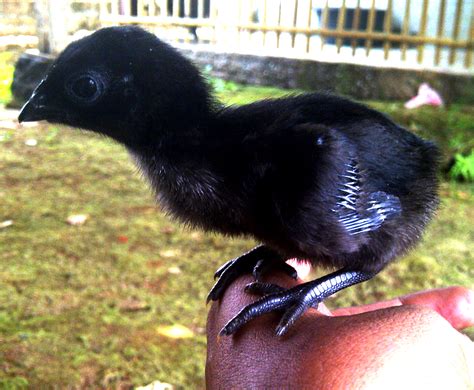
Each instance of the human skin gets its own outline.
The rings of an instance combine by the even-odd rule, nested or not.
[[[252,277],[242,277],[229,287],[221,301],[213,304],[209,312],[207,329],[208,349],[206,368],[206,383],[208,389],[357,389],[474,389],[474,343],[457,331],[474,324],[474,291],[460,287],[426,291],[375,304],[329,311],[322,303],[318,310],[310,309],[300,318],[282,339],[273,334],[281,313],[272,313],[252,320],[232,337],[218,335],[221,328],[243,307],[257,298],[243,292],[243,286],[252,281]],[[289,288],[301,282],[292,281],[287,277],[272,275],[268,280]]]

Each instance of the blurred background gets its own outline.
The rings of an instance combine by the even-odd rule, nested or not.
[[[163,215],[124,149],[109,140],[76,130],[43,123],[17,124],[18,111],[60,51],[72,41],[108,25],[139,24],[175,46],[201,68],[223,103],[244,104],[259,99],[309,91],[330,91],[352,97],[382,111],[418,135],[436,142],[443,152],[440,174],[442,206],[419,246],[371,281],[341,292],[327,303],[332,307],[368,303],[422,289],[458,285],[474,288],[474,42],[473,1],[467,0],[115,0],[92,1],[0,0],[0,388],[46,387],[93,387],[130,388],[154,383],[161,388],[204,388],[206,297],[215,268],[256,244],[247,238],[233,239],[182,228]],[[327,271],[312,270],[309,278]]]

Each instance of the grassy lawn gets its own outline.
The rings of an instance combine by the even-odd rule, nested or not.
[[[246,239],[232,239],[186,230],[170,221],[159,211],[149,190],[123,149],[109,140],[74,130],[42,124],[36,127],[17,129],[0,128],[0,221],[12,220],[13,224],[0,230],[0,387],[102,386],[143,385],[159,379],[185,389],[204,387],[206,297],[215,268],[224,261],[250,248],[255,243]],[[474,288],[474,190],[473,185],[445,182],[441,186],[442,204],[437,217],[417,249],[391,266],[374,280],[343,292],[331,300],[330,305],[361,304],[421,289],[458,284]],[[441,110],[426,108],[416,111],[405,111],[400,103],[372,103],[375,107],[388,113],[417,133],[434,138],[448,151],[460,149],[472,138],[474,107],[457,105]],[[282,95],[285,91],[267,88],[242,87],[220,82],[216,87],[225,102],[238,104],[264,97]],[[82,226],[70,226],[65,220],[72,214],[87,214],[89,219]],[[166,332],[168,326],[186,327],[177,337]],[[37,146],[26,146],[27,139],[37,139]]]

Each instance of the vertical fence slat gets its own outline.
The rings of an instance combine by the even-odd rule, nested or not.
[[[143,0],[137,0],[137,16],[143,16],[144,7]]]
[[[154,17],[156,12],[156,5],[155,0],[148,0],[148,15]]]
[[[123,13],[124,15],[129,16],[131,15],[131,5],[130,0],[120,0],[122,1]]]
[[[280,28],[281,24],[281,20],[282,10],[281,0],[280,0],[278,6],[278,20],[277,24]],[[277,32],[277,40],[276,45],[277,49],[280,48],[280,37],[281,33],[279,29]]]
[[[172,0],[172,14],[173,18],[177,18],[179,17],[180,9],[180,0]]]
[[[326,0],[324,8],[322,11],[321,18],[321,26],[323,29],[327,29],[329,9],[329,0]],[[325,36],[321,36],[321,50],[323,49],[326,42]]]
[[[240,27],[242,24],[241,17],[242,11],[241,13],[242,2],[238,1],[240,2],[237,2],[236,19],[237,23],[232,27],[231,26],[232,32],[236,34],[235,42],[237,42],[237,46],[241,45],[240,44]],[[225,0],[221,0],[221,4],[225,2]]]
[[[191,0],[184,0],[184,8],[183,17],[188,18],[186,17],[190,17],[191,13]]]
[[[360,22],[360,0],[357,0],[356,8],[354,10],[354,15],[352,25],[352,30],[355,31],[359,30]],[[354,56],[356,51],[358,39],[353,38],[351,42],[352,50],[352,55]]]
[[[184,7],[182,14],[184,18],[189,18],[191,15],[191,0],[184,0],[183,5],[183,9]],[[190,32],[189,28],[184,37],[184,41],[187,43],[189,43],[191,39],[191,30]]]
[[[298,6],[298,0],[294,0],[293,15],[293,21],[292,25],[293,27],[297,27]],[[295,45],[296,33],[293,32],[291,36],[291,46],[293,50],[295,47]]]
[[[419,34],[417,34],[421,37],[425,37],[426,33],[427,22],[428,2],[428,0],[423,0],[422,7],[422,14],[420,22]],[[423,42],[418,45],[417,63],[421,64],[423,60],[423,55],[424,53],[425,43]]]
[[[112,0],[111,3],[111,11],[112,15],[116,17],[118,14],[119,16],[118,4],[119,0]]]
[[[473,3],[471,10],[470,24],[468,34],[468,38],[466,51],[464,65],[467,69],[470,67],[472,63],[472,59],[474,48],[473,46],[474,42],[474,5]]]
[[[338,10],[337,27],[336,32],[340,32],[344,31],[344,26],[346,10],[346,0],[343,0],[342,5]],[[340,53],[341,46],[343,41],[341,37],[338,37],[336,40],[337,53]]]
[[[198,15],[198,19],[204,18],[204,0],[198,0]]]
[[[392,15],[393,9],[393,5],[392,0],[388,0],[387,9],[384,20],[384,32],[386,36],[391,32]],[[385,39],[384,44],[384,59],[386,60],[388,59],[391,45],[390,41],[387,39]]]
[[[217,30],[219,23],[219,18],[217,2],[219,0],[210,0],[209,9],[210,7],[210,19],[214,21],[213,26],[212,39],[212,43],[216,44],[217,40]]]
[[[369,13],[368,21],[367,26],[367,33],[371,34],[373,31],[374,24],[375,18],[375,0],[372,0],[371,7]],[[366,56],[369,56],[372,44],[372,39],[367,37],[366,42]]]
[[[458,40],[460,27],[460,20],[462,12],[463,4],[463,0],[457,0],[456,9],[455,15],[454,26],[452,37],[453,40]],[[449,55],[449,64],[452,65],[455,61],[456,60],[457,48],[451,47]]]
[[[266,24],[267,26],[267,0],[263,0],[263,15],[262,19],[264,27]],[[266,29],[263,33],[263,46],[265,49],[266,43],[267,33]]]
[[[411,3],[410,0],[406,0],[404,17],[402,29],[402,34],[401,34],[403,38],[407,37],[409,33],[410,8]],[[401,48],[401,57],[402,61],[405,61],[406,59],[407,44],[406,41],[402,41]]]
[[[99,6],[99,18],[100,20],[104,19],[104,18],[107,13],[107,1],[105,0],[101,0]]]
[[[306,44],[306,50],[307,54],[310,50],[311,34],[311,27],[312,19],[313,7],[312,0],[309,0],[309,10],[307,24],[308,30]]]
[[[446,8],[446,0],[441,0],[440,3],[438,22],[437,29],[437,38],[440,39],[443,37],[444,31],[445,16]],[[441,45],[437,43],[435,51],[435,66],[439,65],[441,57]]]
[[[245,18],[245,22],[246,24],[250,23],[254,23],[253,14],[255,3],[254,5],[255,0],[246,0],[248,1],[246,11]],[[252,31],[247,31],[246,33],[246,37],[247,43],[251,43],[252,37]]]

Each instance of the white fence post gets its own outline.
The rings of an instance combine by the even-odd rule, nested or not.
[[[59,0],[35,0],[35,11],[37,23],[37,31],[39,42],[39,50],[44,53],[57,53],[63,49],[67,43],[68,34],[67,31],[67,20],[69,16],[70,6],[69,1]]]
[[[69,1],[61,0],[47,0],[48,5],[49,17],[50,40],[51,44],[51,49],[52,53],[57,53],[61,51],[66,45],[68,36],[67,27],[67,20],[69,19],[70,7]]]

